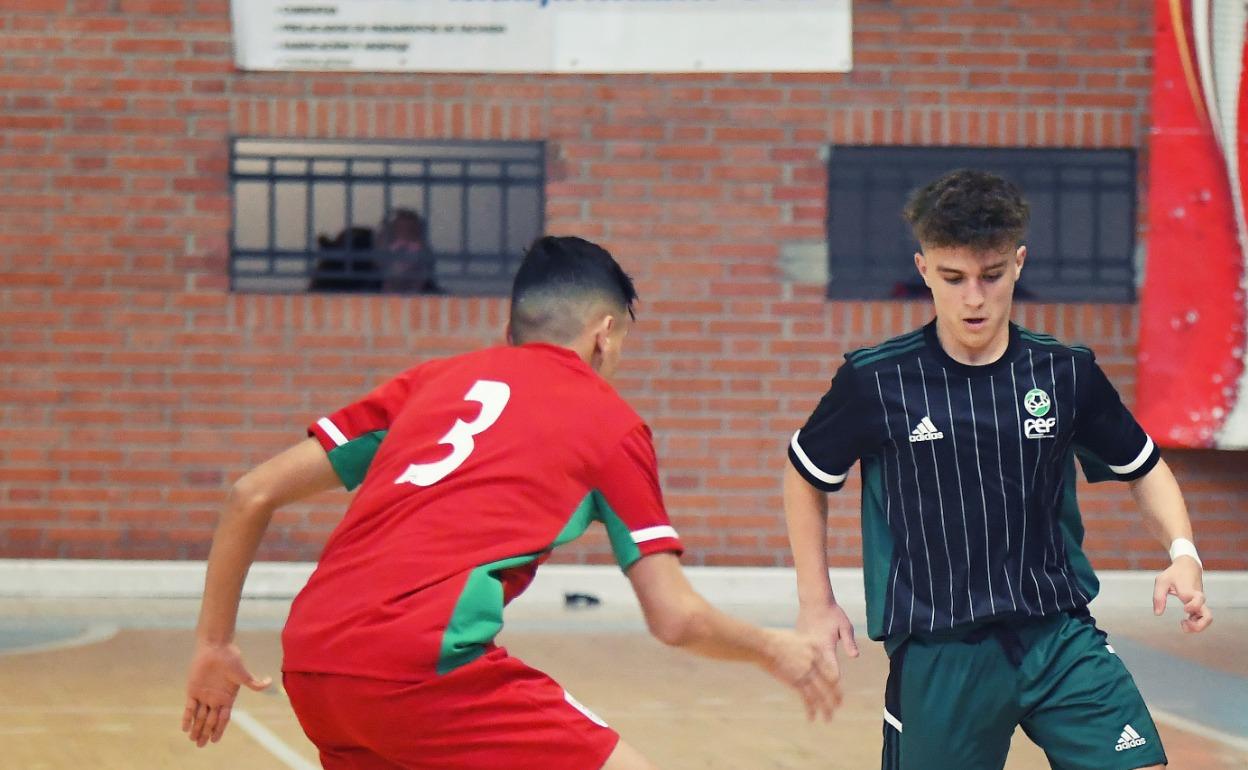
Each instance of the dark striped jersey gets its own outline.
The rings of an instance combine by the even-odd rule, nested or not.
[[[869,636],[875,639],[940,632],[1012,616],[1042,616],[1085,606],[1098,586],[1081,548],[1083,531],[1074,495],[1076,454],[1090,480],[1131,480],[1145,475],[1160,459],[1154,443],[1134,419],[1087,348],[1064,345],[1053,338],[1010,325],[1007,351],[996,363],[967,366],[949,357],[938,343],[934,322],[916,331],[847,355],[824,398],[790,442],[789,459],[808,482],[826,492],[841,488],[853,463],[862,463],[862,525]]]

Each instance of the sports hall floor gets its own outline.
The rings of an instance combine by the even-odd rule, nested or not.
[[[0,600],[0,768],[28,770],[131,770],[156,769],[301,770],[318,766],[279,688],[264,694],[242,692],[233,722],[222,743],[197,751],[179,731],[183,680],[197,603],[184,600]],[[510,616],[502,641],[512,652],[549,673],[667,770],[866,769],[878,767],[882,691],[887,662],[878,644],[865,643],[863,656],[845,668],[845,705],[831,724],[806,724],[796,697],[774,685],[766,675],[747,667],[700,660],[649,640],[634,609],[603,606],[589,609],[526,607],[521,599]],[[1157,713],[1173,767],[1188,770],[1248,768],[1248,609],[1221,610],[1212,629],[1197,638],[1179,634],[1176,615],[1154,620],[1143,600],[1140,612],[1120,610],[1098,616]],[[244,604],[238,637],[255,674],[279,676],[279,631],[288,603],[250,600]],[[1044,757],[1019,731],[1008,766],[1010,770],[1047,769]],[[761,622],[785,626],[793,614],[789,607],[735,608]]]

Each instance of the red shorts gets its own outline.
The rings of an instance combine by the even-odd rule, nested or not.
[[[325,770],[551,770],[599,770],[617,745],[620,736],[577,702],[554,680],[496,648],[477,660],[446,675],[415,684],[330,674],[285,672],[284,685],[303,730],[318,749]]]

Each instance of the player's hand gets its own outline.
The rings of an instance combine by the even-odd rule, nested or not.
[[[1203,588],[1203,570],[1195,560],[1188,556],[1180,556],[1156,578],[1153,599],[1154,614],[1159,616],[1163,613],[1169,596],[1177,596],[1182,603],[1186,615],[1179,625],[1185,633],[1198,633],[1208,627],[1212,621],[1212,612],[1206,604],[1206,598]]]
[[[796,626],[797,631],[812,635],[822,643],[826,655],[834,666],[838,666],[836,655],[836,648],[839,641],[849,658],[859,657],[859,649],[856,643],[853,625],[840,604],[833,602],[828,604],[810,605],[800,605]]]
[[[813,720],[819,716],[829,721],[841,702],[842,698],[838,683],[839,675],[834,659],[827,656],[819,640],[810,635],[786,630],[767,629],[768,639],[768,659],[767,670],[778,680],[796,689],[804,701],[808,719]]]
[[[218,742],[229,722],[232,705],[242,685],[257,691],[267,688],[272,682],[271,678],[258,679],[248,671],[243,661],[240,649],[235,644],[213,645],[198,640],[188,676],[186,705],[182,720],[182,731],[187,733],[190,740],[203,748],[209,741]]]

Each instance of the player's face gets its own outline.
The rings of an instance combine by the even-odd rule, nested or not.
[[[932,292],[942,344],[954,348],[946,351],[953,355],[960,353],[971,360],[986,352],[995,352],[1008,342],[1008,326],[1014,288],[1020,274],[1026,254],[1025,246],[1016,249],[979,251],[966,247],[930,247],[915,255],[916,265],[926,284]]]

